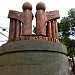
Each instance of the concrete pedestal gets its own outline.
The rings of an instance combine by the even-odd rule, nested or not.
[[[69,67],[68,63],[67,52],[66,48],[63,44],[59,43],[57,43],[49,41],[44,41],[46,40],[41,41],[35,40],[32,41],[28,40],[24,40],[26,41],[21,41],[9,42],[5,44],[0,47],[0,75],[69,75]]]

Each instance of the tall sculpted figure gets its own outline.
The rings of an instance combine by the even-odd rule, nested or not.
[[[8,18],[10,18],[10,22],[9,35],[9,40],[14,41],[20,39],[20,36],[21,38],[23,34],[24,35],[31,35],[32,31],[32,23],[33,15],[31,11],[32,10],[32,6],[29,2],[25,2],[27,3],[24,3],[22,7],[23,11],[23,12],[16,11],[12,10],[9,11]],[[22,35],[21,35],[21,34],[22,34]]]
[[[31,10],[32,10],[32,6],[29,2],[25,2],[27,3],[24,3],[22,7],[23,11],[24,18],[24,22],[22,26],[22,34],[25,35],[31,35],[32,31],[32,18],[33,16]]]
[[[58,29],[57,24],[57,19],[60,18],[59,11],[57,10],[53,11],[45,12],[46,7],[44,3],[43,2],[39,2],[36,6],[36,11],[37,9],[36,14],[36,35],[43,35],[48,37],[50,41],[52,39],[56,41],[57,39],[58,41],[58,31],[57,27]],[[47,23],[47,24],[46,25],[46,23]]]
[[[45,11],[46,7],[44,3],[43,2],[39,2],[36,6],[36,11],[37,9],[36,16],[36,35],[42,35],[46,36],[46,31],[45,18]]]

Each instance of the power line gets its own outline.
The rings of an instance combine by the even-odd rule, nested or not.
[[[9,40],[0,40],[0,42],[4,42]]]
[[[6,18],[3,13],[0,11],[0,16],[4,18],[5,22],[7,20],[7,16]]]
[[[0,23],[0,25],[1,25],[3,26],[2,27],[6,28],[4,27],[3,24]],[[7,29],[10,30],[7,28],[5,29]]]
[[[3,29],[1,30],[8,32],[9,33],[6,29],[6,28],[0,27],[1,28]]]
[[[2,26],[3,31],[5,31],[9,33],[9,29],[4,26],[3,25],[1,22],[0,25],[2,25]],[[0,10],[0,14],[4,19],[6,22],[5,18],[6,20],[6,18],[1,12]]]
[[[1,34],[6,37],[8,38],[6,35],[1,32],[0,33]]]
[[[4,27],[1,23],[0,24],[1,25]]]

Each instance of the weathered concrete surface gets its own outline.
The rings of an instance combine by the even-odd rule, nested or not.
[[[9,42],[5,44],[0,47],[0,75],[69,75],[68,60],[66,53],[67,55],[67,52],[66,47],[60,43],[59,43],[48,41],[42,40],[44,41],[32,40],[34,41],[30,40],[32,41],[28,40],[24,40],[26,41],[21,41]]]

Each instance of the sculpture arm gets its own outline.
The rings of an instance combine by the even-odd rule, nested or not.
[[[15,11],[13,10],[9,10],[8,18],[11,18],[19,20],[23,22],[23,16],[22,12]]]
[[[60,18],[59,11],[57,10],[54,11],[46,12],[46,21],[48,21],[54,19],[59,19]]]

